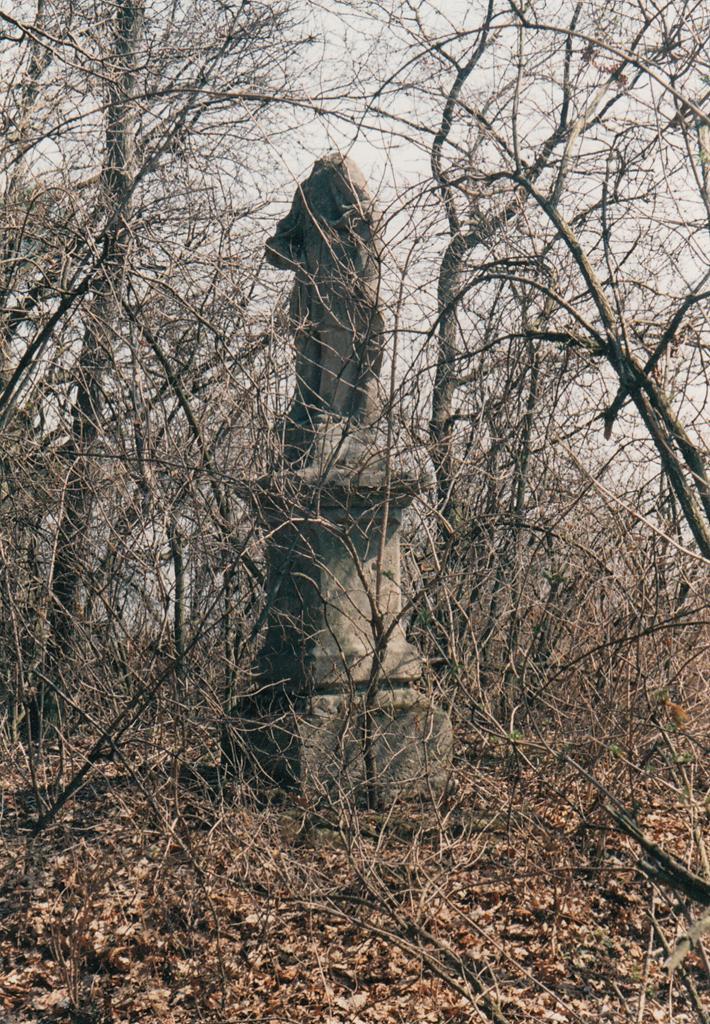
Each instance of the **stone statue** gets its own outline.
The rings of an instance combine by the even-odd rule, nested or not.
[[[379,302],[380,262],[378,230],[371,199],[360,171],[348,159],[334,153],[318,160],[309,176],[298,188],[290,210],[265,248],[270,264],[296,273],[290,308],[297,351],[295,396],[287,421],[285,464],[257,483],[253,502],[267,532],[267,604],[263,642],[252,672],[252,689],[233,711],[233,730],[225,732],[225,762],[248,766],[266,782],[299,787],[319,800],[347,799],[388,802],[403,796],[438,797],[447,785],[453,741],[450,717],[416,686],[422,674],[422,656],[408,640],[402,613],[400,535],[403,511],[428,484],[425,472],[394,447],[386,419],[377,416],[376,388],[382,361],[383,325]]]
[[[379,305],[380,271],[380,244],[375,210],[362,173],[350,159],[335,152],[317,160],[308,178],[298,187],[288,214],[277,226],[276,232],[266,243],[266,260],[275,267],[296,272],[290,307],[296,350],[296,389],[287,424],[287,446],[291,459],[305,453],[318,422],[329,415],[366,423],[375,413],[374,391],[382,363],[383,323]]]

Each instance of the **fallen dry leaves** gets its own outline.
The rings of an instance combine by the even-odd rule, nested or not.
[[[505,765],[491,766],[490,793],[463,789],[440,828],[433,828],[430,814],[411,808],[386,826],[372,813],[320,816],[286,798],[261,807],[237,791],[222,801],[209,791],[179,786],[158,762],[137,779],[111,765],[100,782],[84,789],[62,819],[35,839],[28,832],[26,781],[7,778],[1,855],[3,880],[0,896],[0,1020],[5,1024],[111,1024],[219,1022],[324,1022],[328,1024],[461,1024],[478,1019],[474,998],[455,962],[475,967],[511,1022],[635,1021],[642,983],[647,994],[643,1020],[683,1024],[696,1020],[677,979],[669,979],[658,956],[652,956],[643,982],[649,934],[649,885],[637,875],[632,848],[597,821],[590,833],[569,808],[561,807],[535,779],[507,782]],[[649,791],[645,827],[679,854],[685,849],[685,824],[672,803]],[[688,965],[700,993],[707,984],[699,955],[690,956]],[[670,922],[670,897],[655,913]]]

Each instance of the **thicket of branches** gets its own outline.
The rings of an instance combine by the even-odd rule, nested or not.
[[[313,158],[334,144],[365,158],[385,223],[384,281],[393,375],[386,409],[402,438],[430,458],[437,482],[407,518],[404,554],[409,634],[427,657],[427,684],[452,712],[457,736],[455,812],[466,820],[475,799],[495,804],[495,771],[510,779],[530,770],[584,828],[606,832],[605,805],[639,812],[650,789],[671,800],[688,829],[687,871],[708,878],[701,817],[707,814],[709,485],[707,424],[710,192],[710,18],[704,4],[686,0],[561,4],[492,0],[443,14],[445,5],[407,2],[325,4],[39,0],[0,12],[2,103],[0,242],[0,675],[4,760],[35,794],[28,824],[52,825],[108,755],[128,764],[214,765],[234,697],[246,689],[264,618],[264,551],[249,498],[252,485],[279,459],[279,424],[292,390],[292,362],[282,281],[263,265],[263,240]],[[390,915],[386,932],[499,1020],[502,1011],[462,951],[439,945],[419,914],[431,891],[445,892],[452,861],[421,861],[418,843],[398,850],[413,900],[395,894],[389,857],[365,869],[371,857],[353,812],[339,819],[366,901]],[[344,913],[323,878],[312,878],[311,906]],[[550,837],[521,796],[519,822]],[[583,846],[563,858],[602,857],[602,845]],[[459,867],[468,861],[465,842],[448,852]]]

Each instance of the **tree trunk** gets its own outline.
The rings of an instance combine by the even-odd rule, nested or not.
[[[108,85],[105,159],[101,177],[99,202],[106,224],[102,271],[94,285],[86,319],[75,384],[76,390],[72,411],[71,435],[62,452],[67,466],[60,504],[60,516],[50,586],[49,636],[43,678],[32,701],[29,716],[30,735],[38,740],[47,727],[56,728],[59,723],[63,693],[71,684],[69,667],[78,625],[81,584],[88,568],[83,558],[93,505],[93,463],[102,420],[104,376],[111,360],[115,324],[120,314],[122,285],[127,252],[133,158],[135,113],[132,100],[135,86],[136,49],[142,28],[143,0],[118,0],[115,18],[114,50],[104,66],[113,73]]]

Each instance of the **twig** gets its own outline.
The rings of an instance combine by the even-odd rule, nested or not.
[[[679,965],[676,969],[688,993],[690,999],[697,1013],[699,1021],[703,1024],[710,1024],[710,1018],[704,1009],[696,988],[693,981]],[[652,926],[668,957],[672,957],[672,950],[657,920],[654,915],[649,914]]]
[[[654,943],[653,939],[654,933],[653,923],[649,931],[649,935],[639,998],[637,1017],[637,1024],[642,1024],[644,1015],[649,974]],[[651,886],[651,905],[649,913],[652,923],[655,918],[655,888]]]
[[[640,867],[652,880],[662,882],[674,890],[683,892],[688,897],[706,906],[710,906],[710,884],[699,876],[690,871],[680,862],[646,837],[635,821],[626,814],[606,804],[606,809],[622,832],[635,840],[650,858],[640,860]]]

